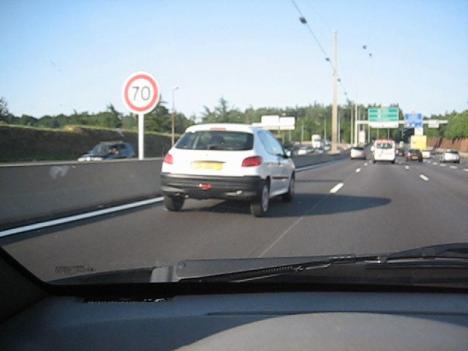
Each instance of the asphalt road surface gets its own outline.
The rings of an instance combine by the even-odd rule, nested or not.
[[[214,200],[199,201],[187,200],[182,212],[175,213],[166,211],[161,203],[69,224],[3,238],[4,248],[41,279],[52,280],[83,273],[171,264],[187,259],[232,258],[319,255],[353,253],[381,253],[443,243],[468,241],[468,163],[466,159],[459,165],[442,165],[437,161],[407,162],[400,158],[396,164],[373,164],[369,161],[354,161],[346,159],[312,167],[297,173],[296,198],[292,203],[283,203],[280,198],[272,200],[268,217],[256,218],[250,215],[248,205],[244,203]]]

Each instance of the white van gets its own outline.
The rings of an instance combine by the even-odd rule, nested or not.
[[[396,155],[396,145],[394,141],[385,139],[381,139],[375,141],[372,147],[372,151],[373,155],[372,159],[374,163],[378,161],[385,161],[395,163]]]

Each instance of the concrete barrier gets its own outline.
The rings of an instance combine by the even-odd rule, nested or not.
[[[8,227],[16,223],[23,223],[45,218],[52,218],[69,213],[74,213],[90,209],[94,209],[134,199],[154,196],[159,193],[159,175],[162,161],[161,157],[142,161],[134,160],[126,160],[84,163],[78,162],[55,162],[49,163],[0,166],[0,227]]]
[[[0,165],[0,229],[45,219],[49,219],[91,210],[159,195],[161,158],[152,158],[141,161],[137,160],[120,160],[100,162],[49,162]],[[344,156],[321,154],[299,156],[293,157],[296,167],[301,167],[337,159]]]

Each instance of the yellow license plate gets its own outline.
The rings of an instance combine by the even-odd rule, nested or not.
[[[222,170],[223,166],[223,163],[221,162],[204,162],[196,161],[198,162],[193,162],[192,165],[193,168],[199,170],[214,170],[219,171],[217,170]]]

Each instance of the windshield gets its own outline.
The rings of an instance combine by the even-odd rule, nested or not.
[[[39,279],[52,284],[83,284],[91,281],[177,283],[183,279],[250,268],[270,268],[283,262],[315,261],[321,256],[320,264],[307,271],[321,272],[321,284],[345,284],[360,275],[343,264],[378,264],[378,257],[428,246],[468,243],[468,0],[432,1],[357,0],[201,1],[106,0],[96,1],[0,1],[0,30],[2,34],[0,66],[0,247]],[[418,272],[387,267],[395,283],[410,284]],[[332,277],[324,266],[340,256]],[[459,280],[453,267],[442,276]],[[275,276],[285,282],[294,269],[285,269],[285,274]],[[380,274],[369,268],[366,284]],[[371,254],[369,262],[349,259]],[[428,283],[433,268],[428,262]]]
[[[115,145],[103,144],[97,144],[90,152],[90,154],[94,156],[105,156],[109,154],[111,150],[112,149],[117,147]]]
[[[177,143],[175,147],[179,149],[198,150],[212,150],[233,151],[250,150],[253,146],[253,135],[250,133],[219,131],[200,131],[196,132],[188,132],[183,135]]]

